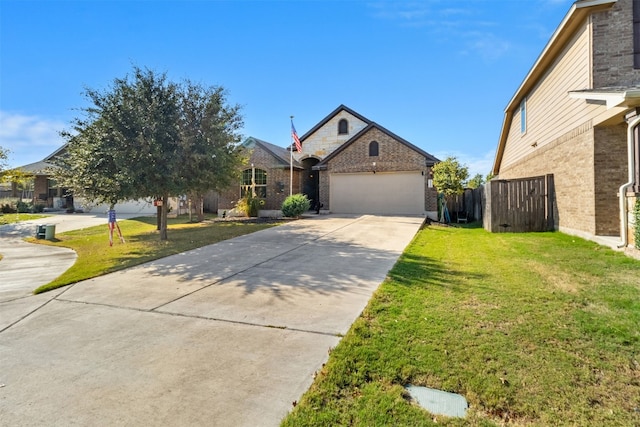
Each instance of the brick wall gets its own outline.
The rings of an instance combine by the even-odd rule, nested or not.
[[[618,192],[620,186],[626,182],[628,174],[627,167],[627,143],[626,139],[627,127],[624,123],[616,126],[606,127],[596,127],[594,131],[595,141],[594,147],[595,199],[596,235],[620,235],[620,221]]]
[[[593,14],[592,18],[593,28],[593,88],[634,85],[640,83],[640,70],[633,69],[633,0],[620,0],[609,10]]]
[[[48,182],[48,177],[46,176],[39,175],[34,178],[34,197],[37,201],[37,203],[49,205],[49,198],[48,191],[49,193]],[[45,200],[40,199],[40,195],[45,195]]]
[[[269,210],[277,210],[281,209],[282,204],[289,193],[290,171],[289,167],[285,166],[270,153],[257,144],[250,154],[249,160],[243,169],[251,168],[252,163],[256,169],[264,169],[267,174],[267,195],[266,202],[262,209]],[[240,198],[241,188],[239,181],[237,185],[233,186],[225,191],[221,191],[218,200],[218,210],[228,210],[232,209]],[[294,169],[293,180],[293,194],[301,192],[301,174],[299,170]]]
[[[596,234],[595,216],[594,173],[594,130],[591,126],[585,125],[573,130],[529,155],[500,172],[499,179],[509,179],[529,177],[553,174],[554,178],[556,197],[556,205],[555,228],[564,228],[581,231],[592,235]]]
[[[374,169],[378,172],[407,171],[424,171],[425,181],[425,211],[437,211],[437,194],[434,188],[428,188],[427,183],[430,171],[426,166],[426,160],[424,156],[376,128],[372,128],[353,142],[334,158],[329,161],[327,171],[322,171],[320,178],[320,197],[325,209],[330,209],[329,202],[329,173],[346,173],[369,172],[373,170],[373,162],[377,163]],[[369,145],[370,141],[377,141],[379,145],[379,155],[369,157]]]

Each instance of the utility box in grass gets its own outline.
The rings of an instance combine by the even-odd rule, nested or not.
[[[45,237],[43,237],[47,240],[53,240],[55,237],[55,225],[49,224],[48,224],[44,226],[45,228]]]
[[[36,238],[39,239],[45,239],[46,230],[46,226],[44,225],[37,225],[36,232]]]

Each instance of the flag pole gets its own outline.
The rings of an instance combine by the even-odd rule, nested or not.
[[[291,131],[290,158],[290,196],[292,195],[293,183],[293,134]],[[292,124],[292,121],[294,117],[292,114],[290,117]]]

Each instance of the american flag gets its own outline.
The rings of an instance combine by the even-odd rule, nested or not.
[[[292,121],[291,123],[291,129],[292,137],[294,141],[297,153],[298,152],[302,152],[302,148],[301,143],[294,126]]]

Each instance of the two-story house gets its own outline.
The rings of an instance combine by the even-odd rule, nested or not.
[[[631,246],[633,239],[633,208],[640,189],[640,157],[638,128],[640,118],[640,0],[580,0],[573,4],[507,105],[492,173],[502,180],[553,174],[555,183],[555,227],[561,231],[593,239],[599,236],[615,236],[620,238],[620,246]]]

